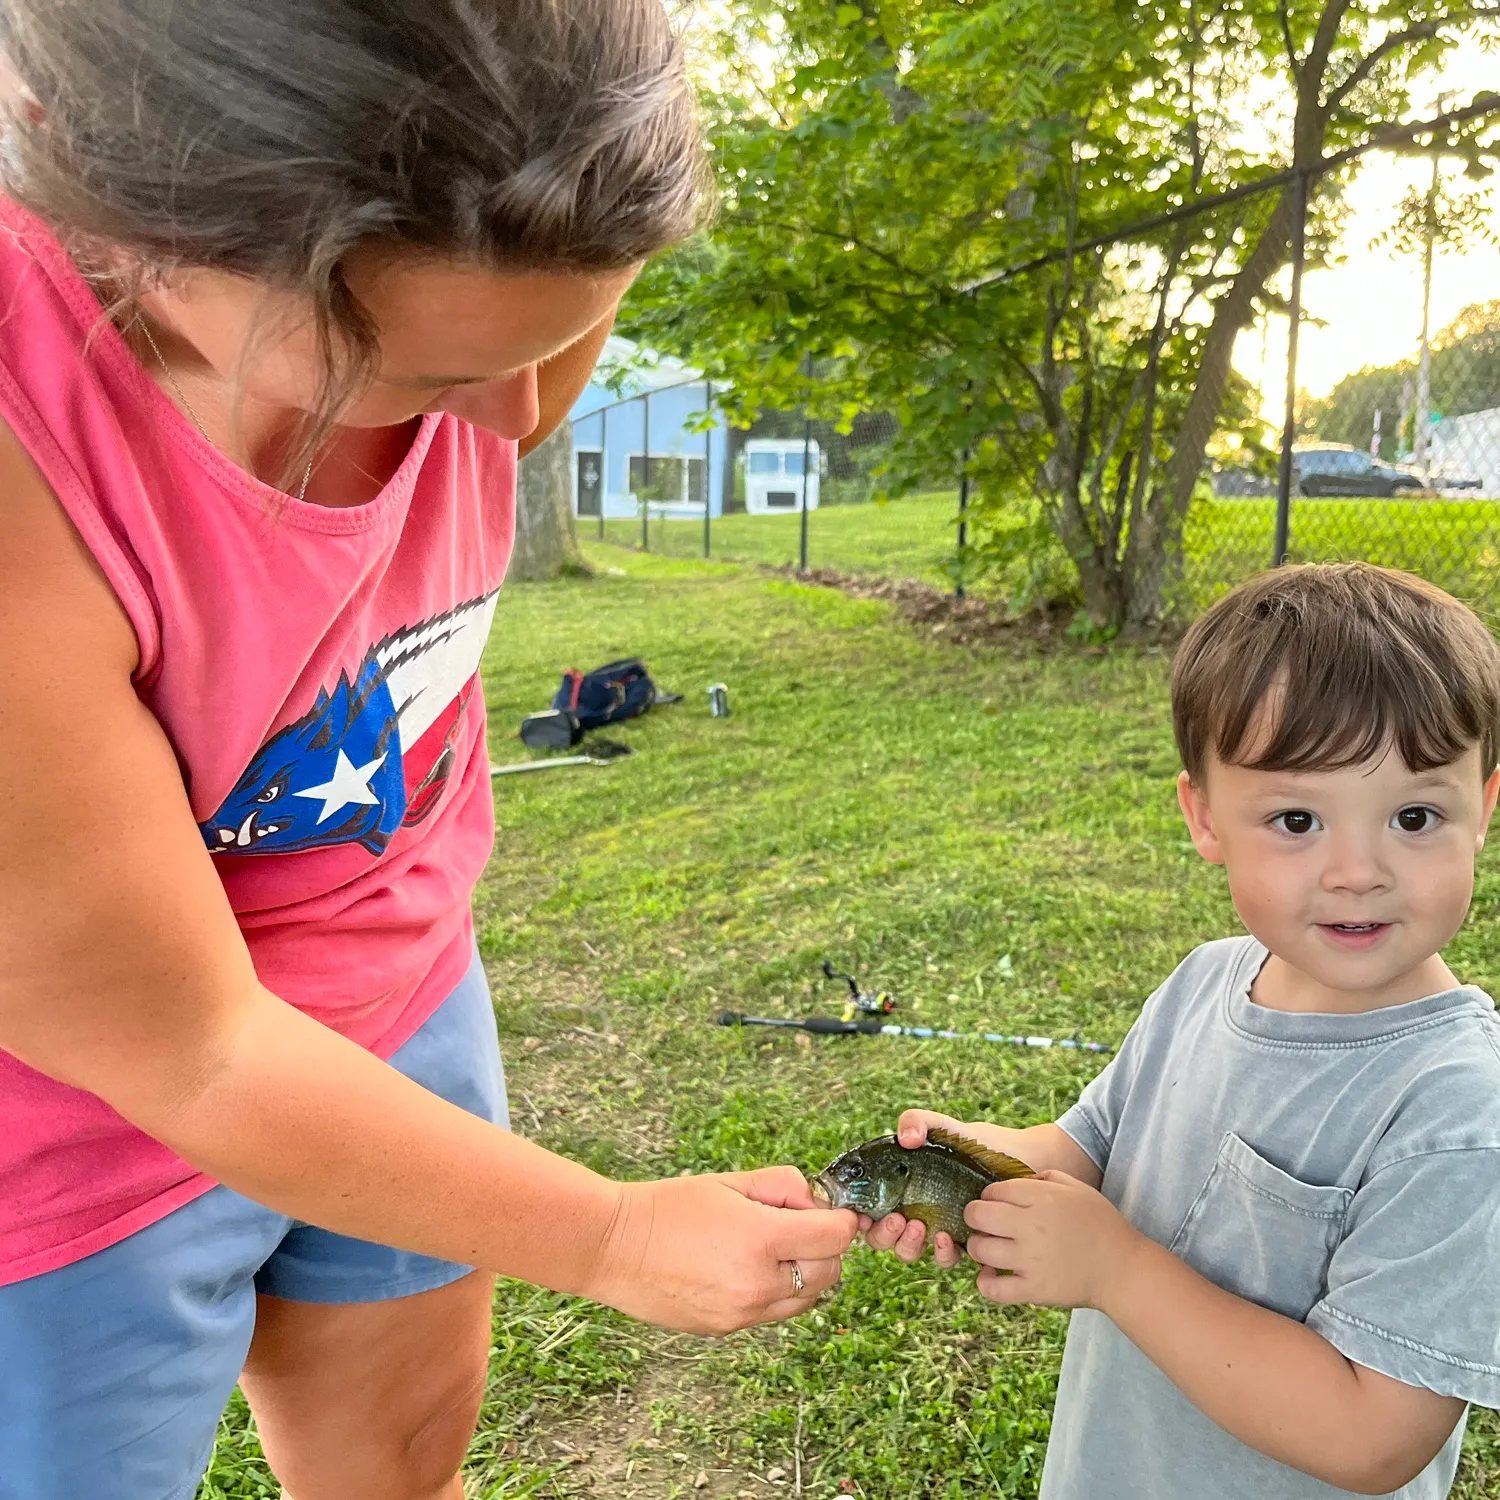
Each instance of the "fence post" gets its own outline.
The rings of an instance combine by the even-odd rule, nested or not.
[[[1308,169],[1302,168],[1296,174],[1293,185],[1294,217],[1292,251],[1292,283],[1289,310],[1286,405],[1281,450],[1272,567],[1280,567],[1288,560],[1290,505],[1293,462],[1293,447],[1296,435],[1296,387],[1298,342],[1300,326],[1308,193]]]
[[[811,435],[811,418],[804,403],[804,444],[801,493],[799,571],[805,573],[808,568],[808,512],[807,508]],[[810,399],[810,389],[813,372],[813,357],[810,350],[806,358],[806,371],[809,383],[808,399]]]
[[[598,533],[601,543],[605,538],[605,514],[607,506],[608,469],[609,453],[607,438],[607,408],[600,410],[601,430],[601,472],[599,506]]]
[[[649,551],[649,500],[651,455],[650,454],[650,425],[649,410],[650,390],[643,392],[643,492],[641,498],[642,550]]]
[[[969,476],[967,470],[971,449],[966,445],[962,451],[959,491],[957,539],[958,553],[958,561],[961,568],[967,537],[967,524],[966,517],[969,495]],[[961,600],[966,596],[961,571],[956,571],[954,594],[956,599]]]
[[[710,529],[712,473],[711,455],[712,451],[712,411],[713,389],[711,381],[705,381],[705,406],[710,419],[710,424],[705,430],[703,497],[705,509],[703,543],[705,560],[710,556],[711,540]]]

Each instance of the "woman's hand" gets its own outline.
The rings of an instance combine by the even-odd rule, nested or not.
[[[839,1280],[841,1255],[852,1242],[859,1227],[852,1211],[816,1209],[803,1176],[790,1166],[740,1173],[698,1176],[620,1185],[620,1202],[600,1250],[597,1273],[584,1294],[651,1323],[697,1333],[723,1334],[762,1323],[784,1320],[810,1308],[817,1296]],[[793,1265],[802,1279],[799,1293]]]

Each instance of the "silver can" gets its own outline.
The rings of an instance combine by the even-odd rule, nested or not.
[[[708,692],[710,711],[713,717],[729,717],[729,707],[727,686],[722,683],[715,683],[709,687]]]

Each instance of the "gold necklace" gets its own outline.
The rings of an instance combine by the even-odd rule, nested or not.
[[[137,319],[138,325],[155,355],[180,404],[206,442],[214,446],[205,429],[159,348],[146,322],[142,319]],[[304,499],[311,479],[314,464],[310,461],[305,472],[301,485],[295,496],[300,501]]]

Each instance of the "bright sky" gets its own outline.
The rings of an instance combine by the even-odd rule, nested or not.
[[[1369,158],[1345,196],[1348,214],[1338,249],[1341,263],[1306,274],[1303,295],[1305,318],[1299,344],[1298,387],[1313,395],[1325,395],[1343,376],[1368,365],[1386,365],[1416,353],[1420,345],[1423,276],[1421,257],[1399,256],[1386,247],[1371,249],[1371,241],[1391,226],[1406,188],[1430,183],[1430,162],[1376,153]],[[1500,249],[1490,244],[1464,254],[1440,253],[1434,264],[1431,323],[1434,334],[1471,303],[1500,299]],[[1263,386],[1267,415],[1279,426],[1285,399],[1286,318],[1277,317],[1243,335],[1236,351],[1236,366]],[[1481,89],[1495,87],[1500,60],[1473,47],[1453,56],[1441,76],[1432,78],[1430,106],[1440,90],[1454,90],[1465,104]],[[1500,233],[1500,187],[1493,194],[1495,229]],[[1445,177],[1461,178],[1461,163],[1444,163]],[[1289,288],[1290,274],[1283,275],[1283,289]]]

